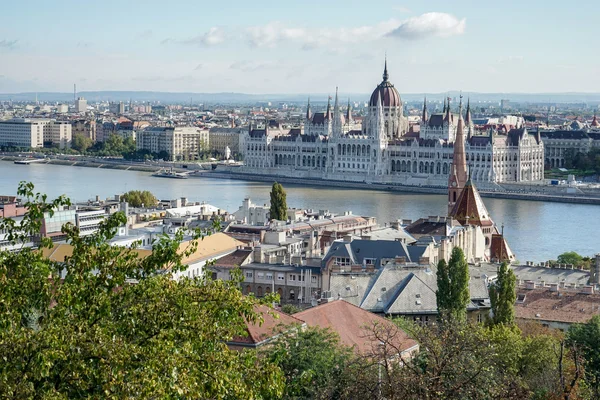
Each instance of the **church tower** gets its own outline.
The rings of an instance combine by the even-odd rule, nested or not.
[[[458,119],[456,137],[454,143],[453,160],[451,166],[451,171],[448,186],[448,215],[450,216],[459,196],[461,193],[468,179],[467,172],[467,167],[465,147],[464,122],[462,116],[462,96],[461,96]]]

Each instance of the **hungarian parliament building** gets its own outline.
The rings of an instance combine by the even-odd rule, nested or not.
[[[539,133],[530,134],[521,122],[505,130],[491,129],[486,131],[476,130],[471,116],[470,103],[463,111],[462,98],[458,107],[452,110],[450,99],[444,102],[444,112],[429,114],[425,100],[418,130],[410,127],[399,93],[389,79],[386,62],[382,80],[372,93],[368,106],[368,113],[362,123],[353,121],[350,105],[343,111],[338,100],[337,89],[333,109],[329,102],[325,112],[312,113],[309,102],[303,128],[282,129],[277,125],[250,126],[240,142],[245,164],[240,172],[278,176],[399,185],[447,187],[457,132],[462,132],[465,138],[466,159],[471,179],[483,185],[497,183],[542,181],[544,174],[544,147]]]

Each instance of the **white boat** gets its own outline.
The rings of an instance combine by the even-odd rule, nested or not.
[[[178,179],[188,179],[189,177],[187,173],[181,173],[173,171],[173,169],[169,170],[164,169],[152,174],[152,176],[157,177],[167,178]]]

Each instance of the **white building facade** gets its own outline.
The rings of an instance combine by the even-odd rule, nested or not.
[[[63,149],[71,146],[72,132],[71,124],[65,121],[59,121],[48,119],[30,119],[17,118],[5,121],[0,121],[0,146],[6,146],[26,148],[37,148],[55,146]]]
[[[168,153],[171,160],[193,160],[197,158],[200,151],[207,148],[209,139],[208,130],[201,129],[196,127],[149,127],[137,133],[136,146],[138,150],[147,150],[153,153],[157,153],[164,151]]]
[[[419,132],[411,132],[399,93],[390,81],[386,65],[382,81],[372,93],[369,103],[368,114],[361,125],[353,121],[349,104],[344,114],[339,105],[337,92],[333,109],[328,105],[326,113],[311,114],[309,103],[303,129],[293,129],[283,132],[271,129],[266,123],[263,127],[250,127],[244,136],[242,149],[245,163],[243,173],[388,184],[447,186],[457,128],[458,114],[452,112],[449,100],[442,114],[428,115],[425,102]],[[511,130],[507,133],[488,132],[484,135],[476,134],[468,105],[464,125],[466,155],[472,179],[479,183],[537,181],[543,180],[544,166],[544,147],[539,135],[530,134],[524,127]]]

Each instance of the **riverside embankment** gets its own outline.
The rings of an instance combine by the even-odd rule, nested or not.
[[[397,185],[329,180],[314,178],[309,179],[260,174],[251,174],[217,170],[210,170],[210,163],[201,164],[190,162],[137,162],[118,159],[110,159],[87,157],[59,156],[61,157],[40,159],[37,163],[82,167],[125,170],[148,172],[155,172],[165,168],[171,168],[179,172],[196,172],[190,177],[229,179],[262,182],[276,182],[317,187],[331,187],[364,190],[373,190],[406,193],[431,194],[439,195],[447,193],[447,189],[443,187]],[[482,185],[478,186],[482,197],[504,199],[600,205],[600,189],[587,189],[585,192],[579,189],[574,189],[574,193],[563,193],[569,188],[544,185],[514,184],[505,184],[501,186],[496,184],[494,190],[488,190]],[[0,155],[0,160],[5,161],[30,160],[30,157],[20,157],[13,155]]]
[[[283,183],[312,186],[346,188],[353,189],[376,190],[407,193],[434,194],[446,194],[448,189],[439,187],[432,187],[397,185],[387,185],[372,183],[338,181],[332,180],[308,179],[267,175],[260,175],[226,172],[210,171],[204,176],[213,178],[232,179],[265,182],[271,182],[275,181]],[[523,185],[517,186],[511,185],[511,190],[502,191],[498,190],[493,191],[489,190],[479,189],[480,193],[483,197],[494,198],[568,203],[600,205],[600,191],[596,194],[550,194],[543,191],[552,189],[550,187],[535,185],[536,186]]]

